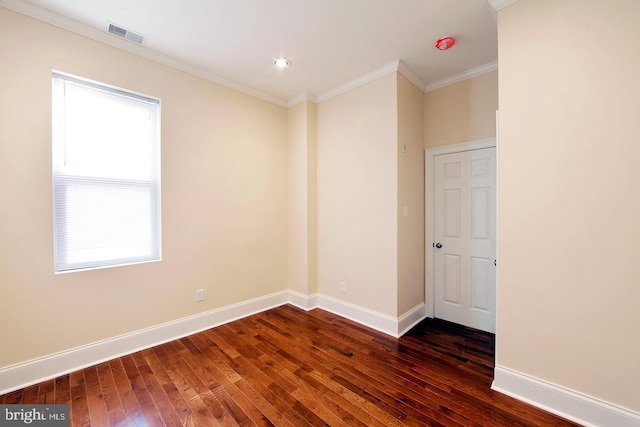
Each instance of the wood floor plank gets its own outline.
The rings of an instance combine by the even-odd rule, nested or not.
[[[248,328],[243,322],[233,322],[233,323],[225,325],[234,335],[227,335],[234,341],[242,340],[254,347],[258,351],[251,360],[251,363],[266,376],[271,379],[271,383],[267,386],[270,390],[288,405],[295,412],[290,415],[297,419],[300,417],[308,424],[314,426],[324,426],[326,422],[301,402],[294,397],[293,392],[297,389],[294,385],[279,374],[273,367],[276,362],[268,356],[272,349],[263,348],[260,341],[256,339],[257,331],[250,323]]]
[[[388,393],[395,393],[393,394],[401,393],[396,397],[406,402],[407,397],[402,395],[413,390],[429,390],[421,385],[417,388],[413,383],[417,381],[415,377],[412,381],[411,378],[402,380],[401,377],[396,378],[397,372],[389,376],[390,382],[385,382],[378,385],[382,391],[383,387]],[[366,365],[370,364],[375,368],[382,370],[384,370],[388,361],[384,361],[376,366],[375,361],[368,360]],[[365,373],[361,373],[355,370],[354,374],[363,376],[364,381],[375,383],[375,379]],[[434,389],[441,395],[446,395],[450,390],[450,388],[440,385]],[[446,404],[446,400],[441,400],[438,404]],[[406,364],[409,362],[405,360],[401,363]],[[400,383],[396,385],[395,381],[400,381]],[[378,372],[374,368],[373,373]]]
[[[64,404],[69,405],[71,400],[69,377],[69,374],[55,378],[55,387],[54,404]]]
[[[181,424],[183,425],[187,424],[187,420],[192,419],[192,412],[189,406],[176,387],[154,350],[155,349],[149,349],[142,352],[142,354],[146,361],[159,385],[162,389],[168,401],[172,407]],[[168,417],[162,417],[165,418],[173,418],[170,413]]]
[[[131,355],[145,384],[145,388],[159,414],[158,418],[162,415],[163,422],[169,425],[179,425],[182,423],[175,410],[165,393],[157,378],[141,352]]]
[[[235,357],[236,366],[235,370],[244,378],[246,378],[253,386],[256,391],[266,398],[270,405],[274,407],[282,416],[294,424],[302,423],[308,425],[308,422],[300,418],[298,413],[284,400],[279,397],[271,387],[274,383],[272,379],[257,366],[256,362],[260,363],[258,357],[262,354],[255,349],[248,354],[249,349],[244,342],[231,335],[223,328],[217,328],[218,338],[218,342],[224,341],[228,344],[235,341],[238,345],[238,350],[239,356]]]
[[[220,425],[213,413],[209,410],[199,394],[193,389],[185,375],[183,375],[183,369],[185,369],[185,362],[176,353],[172,342],[155,348],[154,351],[165,368],[168,375],[170,377],[179,393],[189,407],[191,412],[188,417],[189,423],[195,423],[207,426],[213,426]]]
[[[415,419],[411,418],[407,418],[406,414],[402,413],[398,413],[394,408],[389,412],[391,412],[400,419],[403,419],[406,425],[424,425],[425,420],[419,421]],[[352,359],[347,359],[344,355],[344,351],[339,350],[335,353],[340,356],[338,358],[339,362],[335,362],[348,367],[347,361]],[[327,366],[327,360],[331,359],[325,359],[319,355],[317,359],[322,360],[322,364],[315,364],[313,368],[322,370],[323,368]],[[436,417],[428,420],[429,423],[438,425],[440,423],[436,419],[440,417]],[[304,349],[310,353],[310,354],[314,352],[315,348],[313,347],[307,347]],[[391,425],[396,422],[385,418],[385,423]],[[369,412],[371,413],[376,412],[375,409],[371,409],[369,406]],[[452,420],[445,420],[450,424]],[[347,385],[346,381],[343,385]],[[338,378],[336,382],[340,381]]]
[[[306,345],[301,350],[311,355],[317,352],[315,361],[310,359],[308,363],[312,366],[314,370],[310,375],[320,377],[320,381],[332,386],[332,390],[346,399],[356,402],[356,406],[361,406],[366,412],[375,417],[380,421],[387,425],[395,425],[399,420],[403,420],[406,425],[419,424],[417,421],[407,417],[407,414],[394,407],[388,406],[361,389],[342,378],[328,378],[333,377],[331,371],[326,369],[329,358],[326,358],[322,351],[313,345]],[[335,354],[344,359],[343,351],[339,351]],[[375,404],[383,405],[384,409],[377,408]],[[371,397],[371,401],[367,400]],[[264,332],[269,334],[269,331]]]
[[[215,379],[195,358],[192,353],[191,345],[188,339],[184,338],[178,343],[174,343],[174,349],[180,353],[184,364],[181,369],[185,379],[191,387],[197,393],[209,410],[220,424],[232,426],[238,425],[227,405],[220,401],[212,391],[218,388],[219,384]]]
[[[115,385],[122,407],[124,419],[126,425],[134,425],[144,422],[140,408],[131,384],[127,375],[123,362],[123,358],[119,358],[109,362],[109,366],[111,370]],[[114,415],[117,419],[117,414]]]
[[[102,396],[110,425],[120,425],[124,424],[125,418],[121,402],[118,395],[116,386],[109,363],[105,362],[96,366],[99,381],[102,392]]]
[[[487,426],[564,427],[577,425],[490,389],[493,379],[495,339],[493,335],[441,321],[428,319],[417,325],[402,338],[397,339],[320,309],[305,311],[290,305],[285,305],[214,328],[17,390],[0,396],[0,404],[47,403],[69,405],[71,426],[331,426],[412,426],[483,427]]]
[[[373,411],[369,408],[361,407],[359,403],[354,404],[353,400],[355,396],[350,395],[344,387],[325,387],[325,385],[332,385],[316,377],[322,374],[315,370],[321,368],[320,364],[315,364],[310,359],[309,364],[310,370],[307,374],[309,376],[307,381],[317,381],[316,387],[321,389],[339,404],[345,404],[349,407],[352,407],[352,413],[361,419],[364,417],[365,421],[373,424],[376,421],[371,419]],[[300,352],[311,354],[309,348],[300,348],[296,349],[290,349],[293,353]],[[301,375],[303,375],[304,370],[300,371],[294,368],[293,373],[297,372]],[[387,425],[392,425],[395,420],[393,420]],[[367,415],[362,415],[363,410]]]
[[[263,425],[267,425],[271,424],[248,400],[243,398],[237,387],[218,368],[207,355],[208,351],[204,343],[200,340],[198,336],[192,336],[187,339],[192,358],[186,359],[192,363],[197,364],[201,369],[201,375],[206,378],[210,389],[216,398],[239,425],[253,425],[256,423]]]
[[[93,425],[108,425],[109,423],[105,401],[96,365],[85,369],[84,374],[85,391],[87,395],[87,400],[90,418]]]
[[[304,409],[300,402],[292,396],[290,392],[295,389],[295,386],[272,370],[261,358],[265,355],[260,349],[249,344],[249,340],[244,340],[244,330],[239,337],[232,329],[221,328],[218,332],[223,333],[222,338],[229,343],[237,342],[239,351],[242,355],[237,358],[239,368],[245,378],[250,378],[253,384],[259,384],[259,392],[270,396],[269,402],[295,425],[322,425],[322,420]]]
[[[430,374],[428,381],[432,382],[436,382],[436,388],[429,384],[420,383],[420,387],[417,387],[413,384],[419,381],[420,376],[411,381],[401,375],[391,375],[385,383],[389,387],[387,391],[406,393],[417,399],[428,399],[440,406],[440,412],[444,412],[448,414],[464,424],[467,424],[472,421],[458,418],[458,413],[468,413],[476,420],[485,425],[489,424],[496,425],[512,425],[514,421],[496,419],[495,415],[486,417],[482,416],[482,406],[474,408],[464,405],[464,401],[451,395],[452,386],[439,384],[434,380],[433,371],[433,364],[429,364],[428,370]],[[368,381],[375,383],[379,371],[383,369],[384,365],[382,362],[378,365],[371,363],[376,369],[369,377]],[[413,403],[413,400],[407,400],[403,399],[407,404]],[[412,366],[411,369],[415,369],[419,366]],[[403,364],[410,362],[405,360]],[[488,388],[490,383],[485,386]]]
[[[51,379],[42,383],[40,383],[38,400],[38,404],[53,404],[55,400],[55,380]]]
[[[414,384],[417,380],[403,379],[400,376],[396,377],[393,373],[388,376],[389,380],[382,382],[378,381],[373,377],[381,371],[384,371],[387,361],[381,358],[381,363],[377,364],[372,360],[367,361],[366,366],[372,365],[373,368],[368,367],[364,370],[349,370],[345,371],[345,365],[333,369],[340,369],[341,376],[354,375],[365,383],[369,383],[369,387],[378,387],[378,393],[384,392],[393,396],[397,401],[401,402],[410,407],[417,408],[417,402],[427,396],[435,403],[426,407],[423,406],[422,411],[431,417],[435,416],[440,422],[447,423],[447,419],[442,418],[432,412],[435,409],[453,419],[465,425],[472,423],[468,418],[460,416],[457,412],[461,410],[465,412],[463,407],[459,405],[452,407],[451,397],[449,395],[451,388],[446,386],[440,385],[430,390],[428,387],[418,386]],[[491,424],[502,425],[493,418],[483,419],[476,414],[475,418],[484,423],[484,425]],[[401,362],[407,364],[407,359]],[[510,425],[506,421],[503,425]],[[407,407],[406,411],[411,411]],[[385,398],[382,394],[381,398]]]
[[[25,388],[22,394],[22,398],[20,403],[35,403],[38,401],[40,386],[40,384],[36,384]]]
[[[379,375],[377,370],[373,375],[369,375],[362,373],[357,370],[351,370],[351,364],[334,364],[330,366],[333,370],[338,370],[339,374],[338,378],[348,377],[353,381],[358,382],[357,376],[359,374],[362,379],[361,383],[363,391],[365,389],[375,395],[378,401],[386,401],[388,405],[399,405],[401,402],[405,404],[405,410],[412,413],[412,417],[420,419],[420,414],[411,411],[411,399],[407,397],[404,392],[410,384],[404,384],[400,387],[394,388],[391,382],[382,383],[376,380]],[[453,420],[457,422],[461,422],[464,425],[469,425],[470,421],[465,418],[461,418],[452,411],[449,411],[451,420],[441,416],[432,411],[428,411],[427,415],[440,422],[449,423]],[[447,412],[440,403],[431,407],[443,412]],[[350,377],[348,370],[357,375],[355,377]],[[419,392],[420,396],[417,398],[423,400],[424,394]],[[335,347],[339,344],[333,344],[329,343],[329,347]],[[384,365],[378,369],[384,370]],[[378,389],[376,390],[376,383],[378,383]],[[487,422],[492,422],[492,420],[484,420]],[[387,396],[394,399],[389,400]],[[392,375],[390,379],[395,379]],[[389,393],[395,393],[393,396]]]
[[[6,394],[2,396],[3,398],[3,404],[18,404],[22,401],[22,397],[24,389],[20,389]]]
[[[226,377],[241,394],[235,393],[234,397],[240,400],[246,399],[253,402],[256,406],[270,422],[278,425],[283,424],[299,425],[300,421],[292,408],[278,394],[273,391],[273,382],[255,375],[255,371],[250,368],[247,362],[238,351],[235,358],[229,359],[221,355],[220,352],[228,353],[229,346],[222,336],[207,334],[203,339],[203,343],[210,345],[213,350],[212,354],[220,356],[212,359],[216,369]],[[250,381],[241,381],[245,379]]]
[[[200,350],[197,355],[199,358],[199,363],[203,364],[209,372],[224,389],[233,400],[247,415],[252,421],[254,425],[267,426],[274,425],[254,404],[251,400],[246,397],[232,380],[223,371],[219,369],[219,364],[224,364],[214,353],[209,351],[209,348],[214,346],[205,334],[198,334],[198,335],[190,337]],[[232,376],[236,381],[241,378],[238,376]]]
[[[138,406],[146,424],[151,425],[162,425],[160,419],[160,415],[137,367],[134,359],[140,354],[135,352],[134,354],[122,357],[123,365],[126,374],[129,381]],[[134,419],[138,419],[138,411],[136,411]]]
[[[350,403],[321,384],[316,383],[307,373],[314,371],[311,367],[302,361],[302,357],[304,350],[300,352],[293,346],[283,346],[277,342],[277,335],[269,336],[269,341],[275,345],[277,350],[270,353],[279,369],[280,374],[298,387],[314,397],[328,412],[333,414],[346,421],[351,425],[376,425],[378,421],[374,419],[361,408],[355,407]],[[286,335],[281,328],[266,323],[263,332],[268,331],[277,331],[281,334]],[[311,387],[309,383],[314,383]],[[362,422],[363,418],[367,422]],[[288,351],[284,350],[286,347]]]
[[[89,410],[83,371],[77,371],[69,374],[71,402],[69,406],[73,409],[70,412],[70,421],[73,426],[91,426],[90,414]]]

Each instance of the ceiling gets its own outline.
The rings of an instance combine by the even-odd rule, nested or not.
[[[174,0],[0,0],[0,5],[44,20],[107,43],[112,44],[283,105],[303,95],[310,99],[316,99],[353,81],[399,61],[415,83],[424,89],[453,76],[462,75],[470,70],[494,67],[497,56],[496,12],[486,0]],[[142,47],[106,33],[109,22],[147,37]],[[456,45],[448,51],[438,51],[433,44],[442,36],[454,36]],[[288,58],[292,65],[286,69],[277,69],[273,60],[280,55]]]

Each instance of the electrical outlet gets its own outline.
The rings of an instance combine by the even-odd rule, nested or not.
[[[200,302],[204,300],[204,289],[198,289],[200,290],[196,290],[196,296],[195,294],[196,300],[196,302]]]
[[[346,282],[341,282],[340,285],[340,292],[342,293],[346,293],[347,291],[347,286]]]

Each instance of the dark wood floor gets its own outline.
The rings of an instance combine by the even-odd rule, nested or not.
[[[319,309],[308,312],[287,305],[184,338],[0,396],[0,403],[35,403],[70,404],[71,426],[179,426],[183,425],[374,426],[517,426],[569,426],[574,424],[491,390],[494,347],[493,335],[435,320],[425,320],[399,340]]]

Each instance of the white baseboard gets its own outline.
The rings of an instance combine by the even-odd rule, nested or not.
[[[640,413],[635,412],[554,384],[549,383],[502,366],[495,366],[494,380],[491,388],[495,390],[565,418],[586,426],[593,426],[640,427]]]
[[[412,328],[427,317],[426,312],[426,307],[425,303],[422,303],[410,310],[399,318],[398,323],[397,329],[398,331],[397,336],[400,337],[406,333]]]
[[[397,329],[398,319],[388,315],[384,314],[338,299],[325,295],[320,294],[318,297],[318,307],[324,310],[338,315],[354,321],[389,335],[397,337]]]
[[[186,336],[285,304],[289,301],[289,291],[283,291],[180,319],[104,340],[0,369],[0,394],[2,394],[50,379],[118,357],[148,348]]]
[[[295,292],[290,291],[290,303],[306,310],[314,308],[320,308],[326,311],[336,314],[397,338],[401,336],[418,323],[425,318],[425,305],[423,302],[398,318],[393,317],[322,294],[316,294],[309,296]]]
[[[313,309],[318,307],[318,294],[308,295],[295,291],[289,290],[289,303],[293,305],[306,311]]]
[[[307,310],[318,307],[350,319],[395,337],[400,336],[416,323],[424,318],[424,303],[418,306],[398,319],[330,297],[318,294],[308,296],[294,291],[284,291],[272,294],[147,328],[10,366],[0,369],[0,395],[19,389],[128,354],[158,345],[288,303]]]

